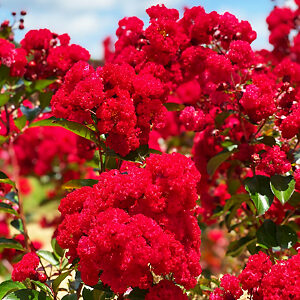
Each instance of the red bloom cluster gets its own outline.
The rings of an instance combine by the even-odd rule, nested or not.
[[[25,77],[30,80],[45,78],[53,76],[59,77],[64,75],[69,68],[75,63],[82,60],[87,61],[90,57],[89,52],[85,49],[78,45],[73,44],[69,44],[71,38],[66,34],[58,35],[47,29],[41,29],[37,30],[30,30],[21,42],[22,49],[26,50],[28,56],[33,57],[27,65]]]
[[[285,152],[281,150],[279,146],[275,146],[272,148],[270,148],[265,151],[261,156],[261,160],[258,162],[257,169],[271,176],[277,174],[283,174],[291,170],[291,164],[288,160]]]
[[[19,48],[15,48],[14,44],[2,38],[0,38],[0,65],[4,65],[10,68],[10,75],[12,76],[16,76],[20,77],[24,75],[25,71],[25,66],[27,65],[26,52],[24,49]]]
[[[27,278],[33,279],[34,280],[38,279],[38,274],[36,270],[39,264],[39,259],[35,252],[31,252],[24,255],[21,261],[14,265],[14,268],[12,274],[12,280],[17,281],[23,281]]]
[[[229,300],[239,299],[242,294],[243,294],[238,278],[232,275],[226,274],[221,279],[221,285],[220,283],[221,288],[216,288],[212,294],[210,296],[210,300]]]
[[[79,266],[84,282],[92,285],[98,282],[101,270],[100,279],[106,284],[110,285],[114,292],[125,292],[128,287],[150,288],[153,280],[151,272],[160,275],[166,275],[172,273],[175,281],[189,289],[197,283],[195,277],[199,275],[201,271],[199,263],[200,253],[200,230],[193,214],[197,198],[196,185],[200,178],[199,174],[190,159],[182,155],[175,154],[153,155],[147,159],[145,169],[129,165],[120,171],[114,170],[106,173],[102,173],[98,183],[92,187],[85,187],[75,191],[62,200],[59,209],[64,220],[58,229],[57,240],[61,247],[69,249],[68,254],[71,259],[80,257]]]
[[[20,169],[20,175],[27,175],[33,172],[39,176],[53,173],[58,164],[60,170],[59,173],[65,174],[67,171],[71,163],[77,163],[80,165],[87,160],[90,160],[93,156],[93,147],[90,142],[60,127],[35,127],[25,130],[23,134],[18,137],[14,143],[14,148]]]
[[[221,281],[221,286],[224,290],[224,291],[218,288],[212,293],[210,299],[218,300],[227,299],[240,299],[242,292],[240,285],[241,284],[243,290],[248,292],[248,294],[254,299],[275,300],[288,299],[298,299],[300,296],[300,254],[295,255],[287,260],[280,260],[273,264],[268,256],[262,252],[250,256],[250,257],[245,268],[237,278],[230,275],[224,275]]]

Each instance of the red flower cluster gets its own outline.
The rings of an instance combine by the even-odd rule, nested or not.
[[[12,274],[12,280],[17,281],[23,281],[27,278],[34,279],[32,280],[37,280],[38,278],[38,273],[36,270],[39,264],[39,259],[35,252],[31,252],[24,255],[21,261],[14,265],[14,268]]]
[[[214,300],[239,299],[242,294],[241,285],[243,290],[248,292],[248,294],[254,299],[275,300],[288,299],[298,299],[300,296],[300,254],[295,255],[287,260],[280,260],[273,264],[268,256],[262,252],[250,256],[250,257],[245,268],[237,278],[230,275],[224,275],[221,281],[221,286],[224,290],[216,288],[209,298]]]
[[[46,29],[41,29],[37,30],[31,30],[25,35],[24,39],[20,42],[22,49],[26,50],[28,56],[33,57],[28,64],[26,70],[25,78],[32,80],[50,77],[53,76],[59,77],[64,75],[69,68],[75,63],[82,60],[86,61],[91,57],[87,50],[78,45],[73,44],[69,44],[71,38],[66,34],[58,35]]]
[[[199,263],[200,255],[200,230],[193,214],[197,199],[196,186],[200,176],[191,160],[180,154],[153,155],[146,159],[146,168],[139,168],[130,164],[120,171],[114,170],[106,173],[102,173],[98,183],[92,187],[85,187],[75,191],[62,200],[59,209],[64,220],[58,229],[57,240],[61,247],[69,249],[68,254],[71,259],[80,257],[79,266],[84,282],[91,285],[96,284],[100,278],[104,283],[109,285],[116,292],[125,292],[128,287],[150,288],[152,281],[152,272],[158,275],[167,275],[172,273],[174,280],[188,289],[193,287],[196,283],[195,277],[199,275],[201,271]]]
[[[20,77],[24,75],[25,71],[25,66],[27,65],[26,52],[24,49],[19,48],[15,48],[14,44],[2,38],[0,38],[0,65],[5,65],[5,66],[10,68],[10,75],[13,76]]]

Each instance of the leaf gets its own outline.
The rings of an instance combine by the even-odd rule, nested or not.
[[[49,106],[50,104],[51,99],[53,95],[53,92],[51,91],[47,91],[49,92],[43,92],[39,94],[39,97],[40,107],[43,109]]]
[[[10,223],[12,226],[23,234],[24,234],[24,230],[23,225],[21,219],[16,219],[10,222],[12,223]]]
[[[77,295],[75,294],[67,294],[69,295],[65,295],[62,299],[63,300],[77,300]]]
[[[256,176],[246,178],[245,182],[245,188],[248,192],[257,209],[259,215],[261,215],[265,213],[270,207],[273,201],[274,197],[274,196],[270,187],[270,178],[265,176],[259,175],[254,175]]]
[[[94,142],[99,144],[99,142],[95,134],[95,132],[90,129],[79,123],[74,122],[62,119],[59,119],[52,117],[51,118],[37,121],[37,122],[32,123],[29,127],[43,126],[51,126],[62,127],[84,138]],[[102,141],[101,148],[102,146],[105,150],[105,145]]]
[[[16,186],[14,182],[8,178],[8,176],[4,173],[0,171],[0,183],[10,184],[11,185],[15,188]]]
[[[130,293],[128,296],[128,299],[135,300],[141,300],[145,299],[145,297],[148,292],[148,290],[138,288],[134,288]]]
[[[6,295],[10,292],[11,292],[22,289],[26,288],[25,285],[20,282],[15,282],[11,280],[7,280],[9,281],[5,281],[0,284],[0,300]]]
[[[40,258],[42,258],[54,266],[58,266],[60,263],[58,259],[54,254],[54,253],[51,252],[46,250],[40,250],[36,252]]]
[[[68,276],[69,276],[72,271],[73,270],[69,270],[65,272],[60,274],[54,281],[53,280],[52,287],[55,294],[58,290],[59,286],[64,279]]]
[[[49,295],[53,296],[52,292],[49,286],[39,281],[35,281],[31,280],[32,283],[38,287],[43,291],[49,294]]]
[[[22,116],[14,120],[14,122],[16,126],[19,130],[22,130],[26,124],[27,119],[25,115]]]
[[[288,203],[293,206],[296,207],[299,205],[300,201],[300,193],[298,192],[294,192],[290,199],[289,199]]]
[[[273,175],[275,176],[271,176],[270,181],[270,185],[271,189],[274,194],[282,204],[285,204],[290,198],[294,192],[295,188],[295,181],[293,177],[294,176],[292,176]]]
[[[228,159],[232,154],[232,152],[226,151],[222,151],[213,157],[208,161],[207,168],[207,173],[211,176],[213,175],[220,165]]]
[[[28,121],[32,121],[41,113],[41,109],[38,107],[33,108],[29,108],[25,106],[22,104],[20,107],[21,112],[23,113]]]
[[[23,289],[21,290],[20,290],[10,293],[3,298],[3,300],[52,300],[52,298],[46,295],[46,293],[42,291],[39,292],[35,290],[29,289]]]
[[[57,255],[59,257],[63,257],[64,255],[65,250],[61,248],[58,244],[56,239],[55,238],[51,240],[51,245],[53,250],[56,256]]]
[[[12,239],[2,238],[1,236],[0,241],[0,249],[6,248],[15,249],[17,250],[24,251],[23,246],[18,242]]]
[[[292,228],[287,225],[283,225],[281,226],[277,226],[276,237],[276,238],[278,245],[279,246],[283,249],[288,249],[290,248],[297,243],[298,238],[297,234]]]
[[[10,98],[10,94],[8,93],[2,93],[4,94],[0,94],[0,106],[2,106],[6,104],[9,100]]]
[[[16,216],[18,216],[19,215],[17,211],[13,209],[11,205],[1,202],[0,203],[0,211],[6,212],[7,213],[12,214]]]
[[[170,111],[180,111],[184,110],[185,106],[186,105],[175,103],[168,102],[170,103],[165,103],[163,104],[169,112]]]
[[[278,244],[276,238],[276,225],[273,221],[269,220],[265,220],[261,227],[258,229],[256,234],[257,236],[257,242],[260,244],[264,245],[269,248],[276,247]]]
[[[297,234],[290,226],[286,225],[276,225],[273,221],[269,220],[265,220],[261,227],[257,230],[257,240],[260,245],[264,246],[268,249],[271,248],[288,249],[292,247],[296,243],[298,239]]]
[[[220,128],[221,126],[222,125],[223,125],[225,120],[230,116],[231,112],[225,111],[226,112],[222,112],[215,117],[215,124],[216,128]]]
[[[264,135],[264,136],[259,137],[253,142],[257,143],[261,143],[271,147],[275,145],[276,145],[276,141],[274,137],[270,136],[268,136]]]
[[[229,244],[228,249],[226,253],[226,255],[235,257],[242,253],[243,251],[247,246],[255,241],[255,238],[254,238],[250,236],[247,236],[240,239],[241,240],[234,241]]]
[[[51,84],[55,82],[55,79],[40,79],[42,80],[37,80],[28,85],[27,84],[26,91],[31,94],[36,91],[42,91]]]
[[[84,186],[89,186],[91,187],[97,183],[98,183],[98,180],[92,179],[73,179],[75,180],[71,180],[66,183],[62,185],[62,189],[78,189]]]

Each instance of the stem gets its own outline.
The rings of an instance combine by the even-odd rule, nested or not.
[[[77,300],[81,297],[81,292],[83,285],[83,283],[81,282],[77,290]]]
[[[251,137],[251,139],[255,138],[264,126],[266,124],[267,120],[268,119],[264,119],[260,124],[257,130]]]

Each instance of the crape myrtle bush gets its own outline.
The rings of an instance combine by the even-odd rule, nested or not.
[[[250,45],[257,37],[248,21],[241,21],[228,12],[221,15],[216,12],[207,13],[202,7],[185,8],[182,17],[177,10],[158,5],[146,9],[150,20],[147,28],[137,16],[120,19],[114,46],[111,37],[104,40],[105,62],[100,66],[90,64],[88,51],[78,45],[71,44],[68,34],[57,35],[46,29],[30,30],[18,45],[14,40],[14,29],[24,29],[24,20],[13,13],[14,21],[5,20],[0,27],[0,106],[1,171],[0,176],[0,275],[7,280],[0,283],[0,299],[147,299],[300,299],[299,222],[300,176],[300,53],[299,42],[300,2],[296,1],[297,8],[275,7],[267,19],[273,51],[254,51]],[[45,195],[38,201],[41,210],[58,204],[59,214],[38,214],[41,226],[54,228],[51,251],[41,249],[44,245],[30,238],[28,226],[36,212],[26,205],[38,192]]]

